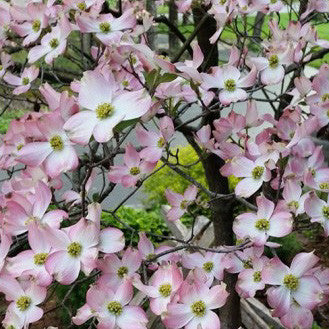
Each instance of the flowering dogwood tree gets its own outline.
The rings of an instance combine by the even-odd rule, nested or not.
[[[327,134],[329,119],[329,65],[324,64],[310,77],[305,69],[309,62],[322,58],[329,50],[329,42],[318,37],[316,26],[328,20],[329,2],[324,0],[303,0],[296,3],[282,0],[180,0],[169,3],[194,22],[194,30],[187,36],[165,16],[151,16],[142,0],[107,1],[103,0],[0,0],[0,96],[4,103],[1,115],[17,102],[32,103],[33,109],[11,123],[1,140],[0,166],[8,175],[2,185],[0,199],[0,291],[9,303],[2,324],[7,329],[27,328],[44,316],[44,306],[58,284],[71,286],[57,307],[65,307],[71,293],[87,282],[89,286],[83,306],[70,314],[72,325],[103,329],[150,329],[149,320],[153,313],[167,329],[237,329],[241,324],[239,299],[253,297],[261,290],[266,294],[268,305],[286,328],[311,328],[315,309],[329,300],[329,270],[322,267],[316,251],[298,253],[289,264],[282,263],[275,250],[279,245],[273,238],[283,237],[305,225],[321,225],[324,237],[329,235],[329,168],[324,159],[324,151],[316,141]],[[155,232],[136,232],[117,211],[141,188],[146,179],[166,166],[191,184],[182,195],[168,188],[165,194],[171,209],[166,213],[168,221],[179,221],[186,212],[194,217],[191,237],[184,240],[168,236],[156,236],[176,243],[157,246],[150,241]],[[178,153],[172,152],[171,144],[180,133],[195,150],[204,169],[207,186],[187,174]],[[207,248],[199,246],[194,238],[194,227],[198,219],[191,209],[206,207],[210,210],[215,241]],[[157,24],[164,24],[181,43],[180,50],[163,54],[148,43]],[[101,220],[103,211],[109,213],[132,234],[130,242],[118,228],[106,226]],[[122,186],[129,193],[110,209],[103,203],[117,193],[117,186]],[[229,189],[228,178],[231,174],[239,180],[233,191]],[[282,10],[288,18],[286,25],[281,25]],[[199,193],[206,195],[206,202],[199,202]],[[137,246],[130,243],[135,236],[140,238]],[[92,187],[98,189],[92,196],[87,193]],[[166,4],[166,0],[158,0],[155,5]],[[103,183],[95,183],[99,175]],[[223,57],[223,48],[229,55]]]

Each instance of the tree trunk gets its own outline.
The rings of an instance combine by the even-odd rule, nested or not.
[[[203,71],[207,71],[209,67],[218,65],[218,49],[217,44],[210,44],[209,40],[213,34],[217,31],[217,23],[213,17],[209,16],[201,28],[197,36],[198,43],[204,55],[205,59],[203,65]],[[205,13],[206,9],[198,7],[193,8],[194,26],[196,27],[201,20]]]
[[[214,200],[211,204],[212,213],[211,217],[214,227],[215,245],[232,245],[234,238],[232,227],[233,221],[233,203],[227,200]],[[230,294],[227,302],[224,307],[220,309],[219,314],[221,321],[221,329],[237,329],[241,325],[240,300],[238,295],[235,290],[237,275],[230,274],[226,274],[224,280],[227,285],[227,289]],[[203,71],[207,71],[209,67],[218,65],[218,50],[217,45],[210,44],[209,39],[217,30],[216,21],[210,16],[201,28],[197,36],[198,42],[205,57]],[[203,159],[203,164],[208,184],[210,190],[217,193],[225,194],[229,194],[228,179],[222,176],[219,171],[224,161],[214,154],[210,154],[208,157]],[[193,14],[196,27],[205,13],[205,9],[199,8],[193,8]],[[214,118],[213,116],[207,118],[207,123],[211,124]]]
[[[174,0],[171,0],[169,3],[169,20],[173,25],[178,26],[178,16],[177,7]],[[176,54],[179,44],[177,36],[171,31],[169,31],[169,54],[171,55]]]
[[[255,18],[254,28],[253,33],[253,41],[258,43],[262,41],[261,36],[262,28],[265,18],[265,14],[261,12],[257,12],[257,14]]]
[[[147,31],[148,44],[151,49],[154,50],[156,49],[156,38],[155,29],[156,28],[152,27]],[[155,17],[157,13],[155,1],[153,0],[145,0],[146,2],[146,9],[151,15]]]

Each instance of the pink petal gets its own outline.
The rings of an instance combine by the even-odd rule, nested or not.
[[[46,211],[51,201],[52,197],[51,191],[50,190],[46,184],[41,181],[37,185],[35,197],[36,196],[35,202],[33,206],[33,215],[39,218],[42,218]]]
[[[274,203],[263,196],[259,196],[256,200],[258,208],[257,215],[259,219],[269,219],[271,216],[274,210],[275,205],[274,204]]]
[[[299,279],[299,283],[297,291],[293,292],[293,297],[301,306],[311,310],[312,309],[320,303],[321,303],[322,299],[323,290],[319,284],[318,280],[312,277],[303,277]]]
[[[130,92],[126,92],[116,97],[113,101],[113,105],[115,109],[120,113],[120,115],[124,116],[125,120],[129,120],[141,117],[147,112],[148,112],[151,106],[151,99],[149,95],[142,88],[141,90]],[[134,104],[134,107],[132,108],[131,104]]]
[[[267,85],[271,85],[276,84],[282,81],[284,76],[284,69],[282,65],[279,65],[277,68],[273,68],[275,69],[269,67],[265,69],[265,70],[261,72],[261,80],[263,84]]]
[[[130,281],[128,280],[124,280],[124,282],[120,285],[115,293],[114,297],[114,300],[118,301],[123,305],[125,305],[129,303],[133,296],[133,287]]]
[[[303,275],[316,265],[319,260],[319,259],[313,252],[307,253],[303,252],[296,255],[293,260],[290,267],[292,272],[295,276],[300,277]]]
[[[168,328],[173,329],[179,329],[183,327],[189,322],[193,319],[193,315],[189,306],[184,304],[169,304],[168,307],[168,312],[166,316],[163,320],[164,323]]]
[[[56,177],[62,173],[65,172],[75,169],[78,165],[78,161],[79,161],[76,153],[73,147],[71,146],[65,146],[63,150],[59,151],[54,151],[49,155],[45,161],[45,169],[47,174],[52,178]]]
[[[147,329],[146,324],[148,320],[145,313],[141,307],[133,306],[125,306],[121,315],[117,317],[117,323],[120,328],[131,329]]]
[[[256,180],[250,177],[246,177],[248,178],[245,178],[236,185],[235,191],[236,195],[247,198],[251,196],[253,194],[262,186],[263,182],[262,180]]]
[[[263,270],[262,275],[263,280],[266,284],[275,285],[279,285],[283,284],[284,276],[290,273],[289,267],[282,263],[278,257],[274,257],[276,258],[271,259],[269,263],[267,264]]]
[[[68,285],[74,282],[78,277],[80,270],[80,263],[79,259],[73,258],[68,255],[67,251],[58,251],[49,255],[45,265],[47,270],[50,274],[54,275],[55,279],[62,284]]]
[[[120,251],[124,248],[125,244],[125,241],[123,233],[119,229],[113,228],[106,228],[101,231],[100,235],[100,239],[99,250],[106,253],[114,253]]]
[[[134,147],[130,144],[128,144],[125,148],[124,162],[129,168],[134,167],[139,167],[140,162],[140,158],[139,154]]]
[[[106,119],[98,121],[94,128],[93,133],[94,136],[96,140],[100,143],[104,143],[109,141],[113,136],[113,131],[114,127],[124,119],[124,115],[120,114],[122,113],[118,113]]]
[[[48,142],[36,142],[34,143],[30,143],[24,146],[23,147],[19,152],[18,156],[17,161],[21,162],[26,165],[35,167],[40,165],[53,150]]]
[[[67,134],[72,141],[79,144],[86,145],[89,141],[95,127],[98,121],[95,112],[85,110],[87,111],[82,111],[74,115],[64,124],[64,128],[67,132]]]

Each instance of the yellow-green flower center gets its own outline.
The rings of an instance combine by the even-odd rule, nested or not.
[[[27,225],[35,221],[39,221],[41,219],[35,216],[31,216],[29,217],[28,218],[24,223],[26,225]]]
[[[37,19],[33,21],[32,26],[32,30],[35,32],[39,32],[39,31],[41,27],[41,21]]]
[[[16,305],[17,307],[20,311],[24,311],[27,310],[30,306],[32,302],[31,298],[27,296],[22,296],[16,301]]]
[[[86,10],[86,6],[85,2],[81,2],[77,4],[77,6],[81,11],[85,11]]]
[[[140,175],[140,168],[138,167],[132,167],[130,170],[130,174],[134,176],[138,175],[139,173]]]
[[[121,314],[123,310],[123,308],[121,304],[122,303],[120,303],[116,301],[112,301],[108,303],[107,308],[110,313],[116,316],[122,315]]]
[[[105,119],[109,118],[113,113],[114,109],[114,107],[112,104],[108,103],[104,103],[100,105],[96,108],[96,114],[97,118],[102,120]]]
[[[236,83],[234,79],[229,79],[225,81],[224,85],[226,90],[230,92],[234,92],[236,89]]]
[[[162,148],[166,143],[165,139],[163,137],[159,138],[159,139],[157,143],[157,146],[160,148]]]
[[[188,201],[187,200],[183,200],[181,203],[180,208],[182,209],[186,209],[188,205]]]
[[[265,219],[258,219],[255,224],[255,226],[258,230],[265,231],[269,230],[270,226],[270,224],[269,220]]]
[[[59,44],[59,40],[56,38],[52,38],[54,39],[50,40],[49,44],[52,49],[53,49],[57,48]]]
[[[202,301],[197,301],[191,305],[191,309],[193,314],[198,317],[203,317],[206,313],[206,306],[204,302]]]
[[[146,260],[149,260],[147,261],[151,260],[156,257],[156,254],[155,253],[151,253],[146,256]]]
[[[322,210],[323,216],[327,219],[329,219],[329,206],[323,206]]]
[[[270,0],[270,3],[273,4],[277,3],[277,0]]]
[[[80,256],[82,251],[82,245],[80,243],[76,242],[72,242],[67,248],[68,254],[71,256],[75,258]]]
[[[102,33],[109,33],[111,30],[111,26],[109,22],[103,22],[99,24],[99,28]]]
[[[288,288],[290,290],[297,290],[297,289],[299,285],[299,281],[297,277],[292,274],[287,274],[289,275],[285,275],[283,282],[287,289]]]
[[[322,182],[324,183],[320,183],[319,186],[320,189],[329,189],[329,183],[327,182]]]
[[[252,171],[252,178],[255,179],[260,179],[262,176],[264,172],[264,168],[265,169],[263,166],[256,166]]]
[[[250,258],[246,259],[248,260],[243,261],[243,267],[246,269],[252,269],[253,267],[252,259]]]
[[[159,292],[163,298],[164,296],[165,298],[170,296],[172,291],[172,288],[170,284],[164,284],[159,287]]]
[[[121,278],[123,278],[128,272],[128,268],[124,266],[123,266],[119,268],[117,272],[117,275]]]
[[[39,253],[34,255],[34,263],[37,265],[44,265],[47,259],[48,255],[48,253]]]
[[[3,69],[3,65],[0,65],[0,71],[4,70]]]
[[[329,101],[329,93],[324,93],[326,94],[323,94],[321,98],[322,102],[324,102]]]
[[[59,151],[63,150],[64,146],[64,144],[63,139],[58,135],[54,135],[56,136],[51,137],[50,141],[49,139],[50,144],[54,151]]]
[[[214,266],[214,263],[212,262],[207,262],[203,264],[203,268],[204,270],[205,271],[209,273],[213,270]]]
[[[129,81],[128,80],[124,80],[123,82],[122,80],[122,84],[124,87],[128,87],[129,85]]]
[[[262,276],[260,271],[257,271],[253,273],[253,278],[254,282],[260,282],[262,280]]]
[[[24,145],[25,144],[19,143],[21,144],[18,144],[16,148],[18,152],[20,150],[21,150]]]
[[[22,84],[24,85],[28,85],[30,82],[29,78],[28,77],[24,77],[22,80]]]
[[[279,64],[279,60],[277,55],[272,55],[269,59],[269,66],[272,68],[277,68]]]
[[[288,208],[292,211],[296,211],[298,209],[299,205],[300,204],[296,201],[292,201],[288,203]]]

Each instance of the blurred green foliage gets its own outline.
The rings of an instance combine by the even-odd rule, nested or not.
[[[24,114],[24,111],[22,110],[17,110],[9,109],[5,111],[5,112],[0,118],[0,132],[1,134],[5,134],[8,128],[11,121],[20,117]]]
[[[166,166],[148,179],[143,185],[143,191],[146,195],[147,199],[143,201],[146,207],[148,207],[160,204],[167,204],[167,201],[165,197],[165,190],[169,188],[175,192],[182,194],[191,183],[168,167]],[[191,146],[180,146],[179,148],[178,157],[181,164],[188,167],[189,168],[181,167],[179,168],[206,187],[207,187],[206,179],[203,167],[201,162],[197,162],[199,157]],[[175,154],[177,148],[171,148],[171,152]],[[160,161],[158,162],[157,168],[164,164]],[[207,198],[206,197],[203,193],[203,198]]]
[[[289,264],[295,255],[303,250],[303,247],[301,243],[298,239],[297,234],[294,232],[282,238],[271,238],[271,242],[273,242],[281,244],[282,245],[278,248],[274,248],[278,256],[284,263]],[[266,250],[266,254],[271,257],[273,256],[270,250]]]
[[[132,240],[133,245],[137,245],[138,241],[138,232],[143,231],[147,232],[151,232],[158,235],[169,235],[169,231],[164,221],[161,211],[160,207],[155,207],[147,211],[142,209],[138,209],[124,206],[117,211],[116,215],[136,231],[132,236],[132,231],[128,229],[115,218],[111,214],[103,212],[101,221],[104,227],[116,227],[120,229],[124,232],[126,240],[128,243]],[[156,243],[162,241],[163,239],[158,238],[150,236],[151,240]]]

